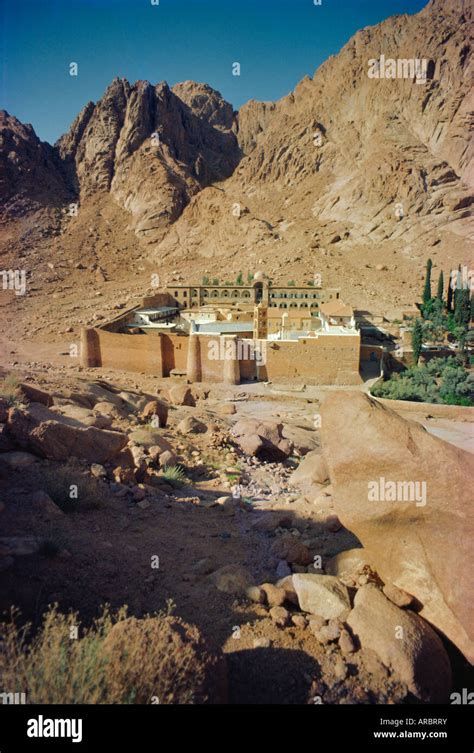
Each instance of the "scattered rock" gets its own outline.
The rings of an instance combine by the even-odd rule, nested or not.
[[[185,385],[176,385],[168,390],[168,394],[169,402],[174,405],[195,407],[196,403],[192,393],[191,389]]]
[[[339,645],[341,652],[345,655],[355,652],[355,645],[353,640],[350,634],[347,629],[342,629],[339,639]]]
[[[243,566],[236,564],[231,564],[222,567],[210,575],[210,578],[218,590],[230,594],[245,594],[247,590],[253,583],[253,579],[249,572]]]
[[[166,427],[168,418],[168,406],[164,401],[158,400],[152,400],[147,403],[140,415],[140,418],[144,421],[149,421],[156,417],[158,421],[158,426],[162,428]]]
[[[296,470],[292,473],[289,479],[289,484],[300,488],[304,491],[310,491],[316,485],[322,485],[328,482],[329,478],[329,473],[325,459],[318,449],[306,454]]]
[[[298,597],[299,606],[303,611],[329,619],[342,616],[348,612],[351,608],[348,590],[338,578],[329,575],[295,574],[292,577],[294,587]]]
[[[103,465],[97,463],[93,463],[90,467],[91,475],[97,478],[106,478],[107,474],[107,472]]]
[[[280,606],[275,606],[270,609],[269,613],[271,618],[275,623],[279,627],[286,627],[289,623],[289,613],[284,607]]]
[[[294,536],[290,534],[285,534],[279,537],[273,544],[271,548],[271,553],[280,560],[284,560],[289,563],[295,563],[301,565],[309,565],[313,560],[311,554],[308,548]]]
[[[282,606],[285,602],[286,598],[286,594],[285,590],[274,585],[270,583],[263,583],[260,588],[264,591],[268,605],[271,607],[278,607]]]
[[[291,616],[291,620],[295,627],[302,629],[306,629],[308,625],[308,621],[306,617],[302,614],[294,614]]]
[[[258,419],[245,418],[238,421],[232,428],[232,433],[243,452],[248,455],[257,457],[260,460],[265,460],[271,462],[280,462],[288,458],[292,451],[292,443],[282,436],[282,424],[274,422],[259,421]]]
[[[251,586],[246,589],[246,595],[249,600],[255,603],[261,604],[265,604],[266,597],[265,593],[261,587],[255,586]]]
[[[268,648],[272,645],[270,639],[262,637],[258,637],[260,638],[255,638],[253,641],[253,648]]]
[[[176,428],[177,431],[183,434],[198,433],[205,433],[207,430],[207,426],[201,421],[191,416],[189,416],[180,421]]]
[[[392,584],[385,584],[383,588],[383,592],[388,599],[400,608],[408,608],[413,605],[415,600],[412,596],[401,589],[397,587]]]

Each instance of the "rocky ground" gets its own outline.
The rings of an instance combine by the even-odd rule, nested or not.
[[[126,605],[136,617],[162,608],[172,599],[176,614],[197,627],[226,654],[231,703],[400,703],[414,701],[445,701],[451,685],[451,663],[457,688],[467,665],[455,648],[445,642],[415,612],[415,600],[404,592],[382,581],[354,535],[342,525],[334,508],[333,490],[314,420],[322,395],[251,393],[256,387],[187,386],[183,383],[125,374],[106,375],[90,370],[64,380],[64,371],[51,366],[43,370],[37,367],[17,371],[20,386],[14,387],[13,408],[2,404],[0,471],[2,537],[0,541],[2,611],[15,603],[36,624],[49,603],[58,602],[62,610],[77,609],[85,623],[95,616],[100,604]],[[390,644],[390,623],[403,624],[412,638],[402,650],[386,656],[365,623],[373,608],[378,616],[377,635]],[[166,479],[166,465],[181,465],[186,476],[178,483]],[[70,484],[78,486],[77,498],[69,498]],[[423,652],[413,649],[422,642]]]

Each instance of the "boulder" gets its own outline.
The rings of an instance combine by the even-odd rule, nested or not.
[[[472,663],[474,659],[474,582],[472,578],[474,567],[474,508],[471,497],[474,486],[474,465],[472,455],[428,433],[421,425],[400,417],[389,408],[363,394],[343,391],[329,394],[322,405],[322,444],[332,480],[335,509],[343,525],[358,537],[376,571],[385,583],[391,583],[416,598],[421,605],[420,614],[448,637]],[[393,482],[399,482],[394,501],[381,494],[380,489],[393,489]]]
[[[37,387],[37,386],[25,383],[19,383],[15,390],[16,395],[21,399],[25,399],[30,402],[39,403],[47,407],[53,406],[54,401],[53,396],[47,392]]]
[[[314,489],[315,485],[322,485],[328,482],[329,478],[329,471],[325,459],[318,449],[306,454],[296,469],[291,475],[289,479],[289,484],[297,487],[305,491],[309,491]]]
[[[166,450],[158,455],[158,463],[161,468],[175,466],[178,462],[176,455],[172,451]]]
[[[15,470],[24,468],[29,466],[36,462],[37,458],[29,452],[19,451],[9,451],[4,453],[0,456],[2,462],[6,464],[10,469]]]
[[[113,422],[113,418],[94,411],[86,407],[73,404],[69,404],[55,407],[51,410],[56,416],[59,421],[62,417],[73,421],[65,422],[71,425],[84,426],[94,426],[97,428],[109,428]]]
[[[168,398],[170,403],[174,405],[186,406],[195,407],[196,403],[191,390],[188,386],[184,385],[177,385],[168,389]]]
[[[117,406],[116,404],[109,401],[100,401],[95,404],[94,409],[95,413],[98,413],[102,415],[107,416],[111,418],[124,418],[128,416],[128,412],[125,408]]]
[[[44,490],[39,490],[30,495],[31,502],[34,508],[41,516],[48,520],[64,516],[63,512],[59,507]]]
[[[362,573],[367,566],[371,567],[370,561],[364,548],[345,550],[331,558],[325,565],[325,570],[327,574],[344,578],[349,577],[355,578]]]
[[[163,400],[152,400],[147,403],[141,413],[140,418],[144,421],[151,421],[155,417],[155,421],[158,420],[158,426],[162,428],[166,427],[168,416],[168,406]]]
[[[150,454],[155,447],[159,448],[160,453],[166,450],[170,450],[172,449],[171,445],[160,433],[158,429],[155,430],[148,427],[147,428],[143,427],[130,433],[129,438],[130,442],[148,448]]]
[[[45,458],[56,460],[66,460],[73,456],[91,462],[96,462],[102,464],[114,458],[126,445],[128,440],[126,435],[118,432],[98,429],[94,427],[82,428],[71,427],[57,422],[48,421],[41,424],[30,433],[30,445],[35,452]]]
[[[177,431],[183,434],[198,433],[205,433],[207,430],[207,426],[202,422],[191,416],[186,416],[183,420],[179,422],[176,428]]]
[[[277,626],[282,628],[287,626],[290,622],[290,615],[288,611],[284,607],[280,606],[274,606],[269,610],[269,614],[271,618]]]
[[[298,604],[298,598],[293,582],[293,575],[289,575],[282,578],[277,581],[276,586],[284,590],[285,591],[286,601],[287,601],[297,606]]]
[[[448,656],[441,640],[427,622],[413,612],[400,609],[386,598],[380,590],[373,585],[367,585],[359,589],[355,597],[354,606],[347,619],[347,623],[363,648],[369,648],[375,651],[385,666],[389,667],[417,698],[425,702],[434,703],[446,703],[451,685],[451,668]]]
[[[225,404],[219,406],[218,408],[218,412],[219,414],[224,416],[229,415],[234,415],[236,412],[236,408],[234,403],[223,403]]]
[[[297,538],[291,534],[284,534],[276,539],[271,548],[271,554],[279,560],[284,560],[290,564],[307,565],[314,561],[307,546]]]
[[[324,620],[343,616],[348,613],[351,607],[348,590],[340,580],[334,576],[313,574],[295,573],[292,577],[293,585],[297,595],[300,608],[304,611],[322,617]]]
[[[293,447],[292,443],[281,435],[283,426],[281,423],[245,418],[236,422],[231,431],[237,443],[245,454],[257,457],[258,459],[273,462],[281,462],[288,458],[291,454]]]
[[[283,605],[286,600],[286,594],[285,590],[274,585],[270,583],[264,583],[259,587],[264,591],[266,598],[267,604],[271,607],[279,607]]]
[[[219,591],[230,594],[245,594],[248,588],[254,584],[253,578],[250,574],[243,566],[236,564],[232,564],[221,567],[209,576],[211,580]]]

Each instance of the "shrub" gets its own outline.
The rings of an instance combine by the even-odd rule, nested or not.
[[[103,501],[103,493],[102,484],[83,471],[76,461],[71,460],[63,465],[56,465],[43,470],[41,480],[42,487],[61,510],[66,513],[78,511],[84,511],[99,508]],[[77,487],[77,497],[71,496],[72,487]]]
[[[186,480],[186,476],[183,468],[179,465],[174,465],[172,466],[164,466],[163,471],[163,478],[171,485],[177,487],[181,486]]]
[[[8,374],[0,383],[0,397],[6,400],[11,407],[22,407],[23,405],[16,391],[19,383],[17,377],[13,374]]]
[[[88,627],[80,627],[78,613],[62,614],[54,604],[45,614],[40,629],[33,636],[31,623],[19,628],[19,612],[12,610],[9,621],[0,624],[0,674],[3,688],[17,689],[26,692],[29,704],[92,704],[197,703],[225,701],[225,666],[221,655],[210,647],[195,627],[170,614],[170,609],[155,615],[147,615],[141,620],[127,617],[127,608],[123,607],[113,614],[104,606],[100,616]]]
[[[474,404],[474,378],[464,366],[462,357],[435,358],[425,364],[412,366],[401,373],[392,375],[390,379],[374,388],[373,392],[375,396],[390,399],[407,400],[470,406]]]

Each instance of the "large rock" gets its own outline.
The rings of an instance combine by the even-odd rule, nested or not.
[[[348,590],[335,576],[298,573],[292,575],[292,583],[297,595],[300,608],[304,611],[321,617],[325,619],[330,619],[344,616],[351,608]]]
[[[168,398],[171,404],[178,405],[194,407],[196,404],[194,397],[191,390],[188,386],[184,385],[177,385],[168,389]]]
[[[356,534],[379,575],[386,583],[392,583],[417,598],[422,606],[420,614],[452,640],[470,661],[474,662],[474,582],[472,576],[474,569],[474,508],[472,504],[472,490],[474,486],[474,465],[472,455],[431,435],[420,425],[402,418],[386,407],[361,393],[339,392],[328,396],[322,405],[322,442],[332,481],[335,509],[343,525]],[[400,501],[404,498],[399,493],[397,501],[370,501],[369,484],[380,483],[380,479],[402,482],[424,482],[426,486],[426,505],[420,492],[417,501]]]
[[[289,533],[278,537],[272,545],[271,550],[271,554],[280,560],[283,560],[291,564],[305,565],[309,565],[313,560],[311,553],[306,545],[302,543],[299,539]]]
[[[299,487],[304,491],[313,490],[315,485],[324,485],[329,479],[329,473],[326,462],[319,450],[315,450],[306,454],[296,470],[292,473],[289,479],[290,485]]]
[[[54,460],[65,460],[71,457],[76,457],[91,462],[104,463],[114,458],[127,443],[127,435],[117,432],[90,427],[86,428],[78,428],[52,421],[48,421],[41,424],[30,433],[30,444],[33,450],[43,457]]]
[[[346,620],[353,633],[359,640],[362,647],[374,650],[385,665],[393,670],[400,680],[406,684],[410,692],[423,701],[434,703],[446,703],[451,684],[451,669],[449,659],[441,640],[429,624],[413,612],[402,610],[389,601],[377,587],[371,585],[360,588],[355,597],[354,607]]]
[[[154,400],[147,402],[139,417],[144,421],[150,421],[154,420],[158,422],[158,426],[162,428],[166,427],[168,416],[168,406],[163,400]]]
[[[52,406],[54,401],[52,395],[36,386],[25,383],[19,383],[15,391],[16,393],[21,399],[25,399],[31,402],[40,403],[47,407]]]
[[[10,451],[2,453],[0,457],[1,461],[7,465],[10,469],[15,470],[22,469],[29,466],[38,461],[36,457],[29,452],[19,451]]]
[[[248,588],[255,583],[251,575],[244,567],[237,564],[230,564],[220,568],[210,575],[210,578],[219,591],[230,594],[244,594]]]
[[[176,428],[176,431],[183,434],[200,433],[205,433],[207,430],[207,425],[192,416],[187,416],[179,422]]]
[[[283,461],[291,454],[293,447],[292,443],[287,439],[282,436],[283,425],[280,423],[255,419],[244,418],[236,422],[232,429],[232,433],[241,448],[245,454],[251,455],[263,460],[275,462]]]

